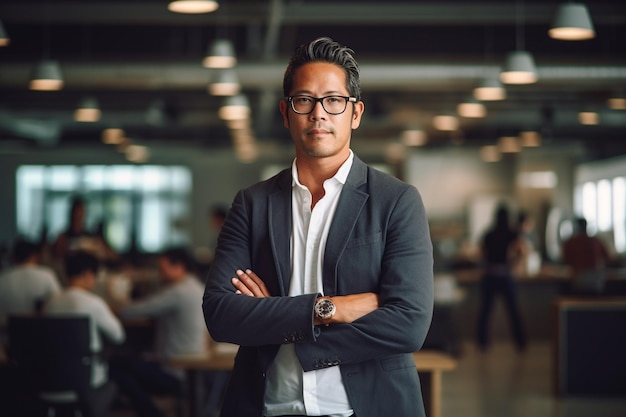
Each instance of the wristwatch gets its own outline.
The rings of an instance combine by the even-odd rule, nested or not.
[[[321,298],[316,301],[314,308],[315,313],[316,317],[324,321],[328,320],[336,313],[336,308],[334,304],[330,298]]]

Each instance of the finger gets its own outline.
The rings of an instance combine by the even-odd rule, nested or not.
[[[242,294],[250,296],[254,296],[253,292],[249,289],[246,286],[242,281],[237,278],[233,277],[231,280],[232,285],[236,288],[236,289],[235,293],[240,294]]]
[[[251,278],[255,283],[257,285],[263,296],[267,297],[271,296],[267,288],[262,279],[251,270],[247,269],[244,273]]]
[[[264,295],[261,289],[256,281],[248,274],[241,270],[236,270],[237,277],[245,286],[255,297],[263,297]]]

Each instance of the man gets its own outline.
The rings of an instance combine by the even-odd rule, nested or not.
[[[319,38],[297,49],[286,70],[283,83],[284,99],[279,103],[284,123],[294,142],[296,156],[291,168],[237,193],[223,227],[205,289],[203,308],[209,332],[217,340],[241,345],[222,407],[222,417],[307,415],[340,417],[425,416],[420,387],[412,353],[421,347],[430,325],[433,305],[433,258],[426,214],[417,189],[365,165],[350,149],[351,132],[359,127],[364,108],[360,93],[358,66],[349,49],[327,38]]]
[[[177,356],[183,355],[204,354],[207,349],[207,332],[200,307],[199,295],[204,289],[196,276],[192,274],[193,262],[188,252],[182,248],[172,248],[161,253],[158,258],[159,273],[165,285],[161,291],[140,301],[127,305],[119,310],[119,315],[124,318],[151,318],[155,320],[156,334],[155,359],[146,360],[132,356],[126,357],[117,357],[112,360],[112,376],[120,388],[129,398],[138,415],[155,417],[163,414],[150,398],[152,394],[180,395],[182,391],[184,373],[167,367],[164,362]]]
[[[18,239],[14,245],[12,253],[13,267],[0,275],[0,321],[4,320],[9,314],[32,314],[38,312],[46,300],[62,290],[55,274],[52,269],[39,264],[40,256],[40,248],[33,243]]]
[[[103,342],[101,336],[105,337],[107,341],[116,344],[122,343],[125,339],[125,332],[120,322],[110,309],[103,299],[92,292],[96,283],[96,278],[99,268],[99,261],[93,254],[83,251],[74,251],[68,255],[65,262],[65,270],[68,286],[64,291],[51,298],[45,306],[45,313],[49,315],[62,314],[60,315],[70,314],[83,315],[90,318],[91,345],[92,351],[100,354],[103,350]],[[92,362],[91,388],[84,393],[86,410],[82,410],[89,416],[106,415],[106,411],[113,401],[117,391],[115,385],[108,380],[108,364],[102,358],[98,358]]]
[[[606,279],[605,269],[607,263],[610,259],[610,254],[604,242],[598,238],[588,234],[587,227],[587,221],[583,218],[577,218],[575,222],[575,227],[574,234],[563,243],[562,252],[562,258],[564,263],[570,267],[572,279],[570,291],[574,293],[587,294],[599,294],[603,292]]]

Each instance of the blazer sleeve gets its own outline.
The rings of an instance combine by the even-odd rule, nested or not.
[[[337,365],[355,363],[402,353],[410,353],[420,349],[426,337],[432,319],[433,303],[433,263],[432,246],[426,214],[420,195],[414,187],[408,186],[396,196],[386,220],[381,225],[382,229],[380,246],[362,244],[353,249],[347,247],[338,264],[338,282],[349,282],[353,288],[363,282],[378,282],[380,308],[352,323],[327,326],[321,326],[316,342],[296,345],[296,352],[305,371]],[[351,288],[343,288],[339,285],[339,293],[350,293]],[[371,289],[359,287],[356,293]],[[373,219],[367,223],[377,223]],[[382,199],[392,198],[388,195]]]
[[[206,325],[213,339],[220,342],[228,342],[246,346],[258,346],[310,341],[314,340],[313,310],[316,294],[310,294],[294,297],[281,296],[277,266],[274,259],[274,252],[270,246],[269,229],[269,210],[265,201],[267,197],[266,192],[254,194],[255,188],[240,191],[236,196],[220,233],[214,260],[207,276],[203,301],[203,309]],[[235,294],[231,280],[236,270],[250,268],[262,278],[273,296],[265,298],[257,298]],[[289,255],[287,242],[286,251],[283,255],[288,266]],[[288,225],[285,223],[286,237],[289,237]],[[288,223],[289,218],[283,220]]]

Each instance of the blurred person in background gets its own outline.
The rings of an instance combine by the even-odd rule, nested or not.
[[[535,227],[535,219],[527,210],[521,210],[517,216],[516,231],[518,232],[517,255],[514,260],[513,271],[514,275],[523,277],[536,275],[539,271],[541,267],[541,257],[538,250],[538,244],[536,235],[534,231]]]
[[[74,197],[71,202],[67,229],[58,236],[52,246],[52,255],[58,260],[64,259],[70,251],[77,250],[84,250],[92,252],[101,260],[107,260],[114,259],[118,256],[107,243],[101,234],[88,231],[86,227],[86,202],[80,197]]]
[[[573,235],[564,242],[562,246],[562,260],[570,269],[571,282],[570,283],[570,292],[576,294],[599,294],[603,292],[606,279],[606,266],[611,257],[610,253],[605,243],[600,238],[588,235],[587,222],[585,218],[580,217],[575,219]]]
[[[477,336],[479,348],[483,351],[487,350],[490,344],[489,325],[495,299],[499,296],[503,299],[509,319],[516,347],[519,352],[525,351],[527,342],[521,315],[518,304],[516,284],[512,268],[519,262],[525,251],[519,232],[510,225],[509,210],[505,204],[500,204],[496,209],[493,223],[490,229],[483,236],[481,245],[483,266],[484,270],[480,286],[481,300],[478,322]]]
[[[0,276],[0,322],[11,314],[31,314],[40,312],[44,302],[61,291],[61,286],[55,272],[50,268],[40,264],[41,251],[39,246],[31,242],[19,238],[13,245],[12,254],[12,267],[3,272]]]
[[[158,258],[158,266],[163,288],[158,292],[119,308],[118,315],[124,319],[148,318],[154,320],[156,328],[156,344],[153,351],[142,357],[131,355],[122,355],[112,358],[111,375],[118,385],[122,393],[128,397],[137,415],[141,417],[154,417],[163,416],[162,412],[152,400],[151,395],[168,395],[181,396],[183,392],[184,374],[181,370],[167,367],[166,360],[181,356],[206,354],[208,347],[208,335],[205,325],[201,307],[203,287],[199,279],[194,273],[194,264],[190,254],[183,248],[171,248],[161,253]]]
[[[95,255],[85,251],[74,251],[67,256],[65,263],[65,272],[68,284],[65,290],[51,298],[45,305],[45,315],[81,315],[89,317],[90,322],[91,342],[92,351],[99,354],[92,363],[91,387],[85,387],[83,410],[84,416],[105,416],[117,393],[117,387],[109,380],[107,362],[103,355],[104,347],[103,337],[108,343],[119,344],[125,340],[125,332],[120,321],[113,313],[105,301],[97,295],[93,293],[100,264]]]

